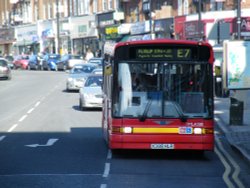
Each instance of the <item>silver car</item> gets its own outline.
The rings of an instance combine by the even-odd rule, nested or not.
[[[83,86],[80,90],[79,92],[80,96],[79,101],[79,107],[82,111],[83,110],[86,108],[102,108],[103,97],[102,92],[102,83],[103,79],[102,75],[94,74],[96,75],[90,75],[86,80]]]
[[[86,77],[98,66],[93,64],[89,64],[85,63],[87,64],[78,64],[74,65],[72,69],[70,71],[69,75],[67,79],[66,85],[66,89],[67,91],[76,90],[76,91],[80,89],[83,85],[84,82],[86,78]]]
[[[4,59],[5,58],[0,58],[0,78],[3,79],[1,78],[5,79],[9,79],[7,80],[11,79],[11,69],[8,65],[8,60]]]

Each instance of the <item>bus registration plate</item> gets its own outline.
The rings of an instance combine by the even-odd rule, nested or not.
[[[174,149],[174,144],[158,144],[154,143],[156,144],[151,144],[151,149]]]

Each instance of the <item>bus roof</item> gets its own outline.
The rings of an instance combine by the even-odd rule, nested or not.
[[[132,41],[120,42],[116,43],[115,49],[116,48],[120,46],[128,45],[132,45],[149,44],[168,44],[191,45],[202,45],[210,47],[208,48],[212,48],[212,47],[208,42],[204,41],[200,41],[184,40],[167,39],[156,39],[152,40],[144,40]]]

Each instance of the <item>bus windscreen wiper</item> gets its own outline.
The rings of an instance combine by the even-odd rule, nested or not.
[[[182,110],[180,110],[179,104],[178,106],[175,102],[174,105],[179,116],[181,121],[184,122],[188,121],[187,120],[187,116],[183,114],[185,113],[182,112]]]
[[[152,99],[149,99],[148,103],[147,103],[144,111],[142,115],[139,119],[142,123],[143,122],[146,120],[147,114],[150,108],[152,101]]]

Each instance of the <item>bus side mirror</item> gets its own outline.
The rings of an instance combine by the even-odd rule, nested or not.
[[[111,65],[107,65],[109,66],[105,66],[104,71],[104,75],[107,75],[105,76],[110,75],[112,74],[112,69]]]

